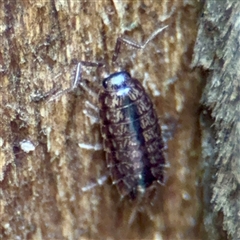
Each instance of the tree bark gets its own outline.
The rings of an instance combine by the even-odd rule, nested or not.
[[[239,122],[240,116],[240,99],[239,95],[240,83],[240,54],[239,41],[240,33],[239,29],[240,11],[240,2],[234,1],[206,1],[203,7],[196,44],[194,50],[195,54],[193,64],[196,66],[201,66],[208,71],[207,83],[202,96],[203,111],[201,123],[202,129],[202,141],[204,172],[203,178],[204,194],[204,223],[210,239],[219,239],[224,234],[220,230],[225,229],[230,239],[240,239],[240,190],[240,159],[239,155],[240,151],[240,126]]]
[[[199,126],[200,100],[204,79],[200,70],[191,68],[192,53],[197,30],[198,1],[130,1],[105,0],[99,1],[22,1],[16,2],[6,0],[0,3],[1,35],[0,64],[1,90],[0,169],[0,239],[160,239],[203,239],[205,235],[202,223],[201,188],[198,184],[200,175],[200,133]],[[85,192],[81,190],[103,176],[108,175],[104,152],[93,148],[102,142],[99,125],[92,122],[84,113],[86,101],[94,102],[86,91],[81,88],[63,95],[52,102],[47,101],[59,87],[63,89],[68,88],[72,79],[77,60],[105,62],[110,64],[117,37],[124,34],[142,43],[155,29],[168,25],[168,28],[151,41],[144,50],[137,51],[126,46],[122,46],[119,58],[121,65],[135,77],[140,80],[153,100],[163,128],[167,127],[172,137],[166,144],[168,148],[166,154],[171,166],[166,172],[168,180],[165,186],[157,186],[151,199],[144,202],[140,207],[127,199],[121,199],[110,178],[102,186],[98,185]],[[83,68],[83,77],[93,81],[98,77],[96,69]]]

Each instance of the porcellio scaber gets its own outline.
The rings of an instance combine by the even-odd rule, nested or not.
[[[112,74],[107,78],[103,80],[103,87],[99,94],[100,119],[104,150],[106,153],[107,164],[114,184],[116,184],[121,196],[129,195],[133,200],[139,192],[143,192],[155,181],[164,182],[163,168],[165,164],[163,153],[163,143],[157,116],[150,99],[141,84],[137,79],[132,78],[128,72],[123,71]]]
[[[103,148],[106,154],[107,165],[114,185],[116,185],[121,197],[129,197],[133,200],[144,193],[148,188],[152,186],[154,182],[164,184],[164,169],[166,165],[163,153],[164,145],[157,115],[150,98],[139,81],[131,77],[129,73],[122,70],[111,74],[103,80],[98,96],[100,126],[103,139]],[[120,51],[121,42],[127,44],[135,48],[142,49],[159,33],[168,26],[166,26],[153,32],[150,37],[146,40],[144,44],[138,44],[123,37],[118,37],[112,61],[114,65]],[[95,67],[104,67],[104,63],[96,63],[82,61],[78,63],[75,78],[70,89],[64,91],[72,90],[81,84],[82,76],[82,66]]]

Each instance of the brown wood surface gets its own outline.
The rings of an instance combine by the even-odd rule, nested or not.
[[[0,2],[0,104],[1,117],[0,136],[0,239],[172,239],[203,239],[204,235],[202,224],[201,196],[199,163],[200,157],[199,104],[203,82],[199,71],[190,67],[197,26],[198,1],[149,1],[107,1],[21,1],[17,2],[5,0]],[[136,214],[130,225],[128,221],[137,206],[125,199],[121,201],[115,186],[111,185],[110,179],[102,186],[98,186],[84,193],[81,189],[107,173],[104,152],[81,148],[80,143],[92,145],[102,143],[98,124],[91,124],[90,119],[83,114],[86,100],[92,100],[87,93],[80,89],[51,102],[41,98],[46,93],[57,87],[64,89],[69,86],[75,64],[74,60],[93,60],[110,62],[116,39],[121,33],[141,42],[156,29],[166,25],[170,26],[142,51],[137,51],[124,46],[120,58],[122,62],[135,78],[142,80],[155,105],[163,126],[167,126],[174,137],[168,142],[167,158],[171,165],[167,172],[167,182],[165,186],[158,186],[153,198],[145,202]],[[33,145],[33,151],[26,152],[23,144],[24,139]],[[96,77],[95,69],[91,69],[91,73],[83,75],[90,80]]]

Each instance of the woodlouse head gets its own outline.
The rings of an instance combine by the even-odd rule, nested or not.
[[[129,81],[131,80],[131,77],[129,73],[125,71],[120,71],[122,72],[117,72],[112,74],[103,80],[102,84],[104,88],[108,91],[116,91],[123,90],[123,91],[127,89]]]

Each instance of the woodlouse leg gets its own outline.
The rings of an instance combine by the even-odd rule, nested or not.
[[[97,99],[98,95],[95,90],[94,92],[92,89],[92,88],[87,85],[88,80],[87,82],[87,80],[82,80],[81,82],[80,80],[78,84],[81,85],[82,88],[85,92],[86,90],[86,93],[92,97],[94,98],[92,99]]]
[[[117,40],[114,52],[112,59],[113,62],[115,62],[120,52],[121,43],[123,43],[129,45],[134,48],[139,49],[144,49],[149,42],[158,34],[164,30],[164,29],[168,27],[168,25],[165,26],[154,31],[144,43],[140,44],[132,40],[122,36],[117,38]]]
[[[87,185],[81,188],[82,191],[85,192],[86,192],[96,187],[96,186],[100,186],[104,184],[106,181],[108,177],[109,176],[105,175],[101,177],[96,180],[96,182],[90,183]]]
[[[92,124],[96,123],[100,123],[99,112],[99,110],[95,105],[88,101],[86,101],[85,104],[86,109],[83,110],[83,113],[90,119],[91,123]]]
[[[97,150],[102,150],[103,148],[102,144],[99,143],[95,144],[88,144],[79,142],[78,145],[80,148],[90,150],[99,151]]]
[[[81,84],[83,88],[91,94],[94,94],[93,91],[92,91],[88,88],[87,87],[82,80],[82,66],[89,67],[100,67],[104,66],[104,64],[99,62],[92,62],[84,61],[80,61],[77,65],[75,75],[71,82],[71,83],[70,87],[64,90],[62,90],[53,95],[48,101],[52,101],[65,94],[71,91],[72,91],[77,88],[79,84]]]

